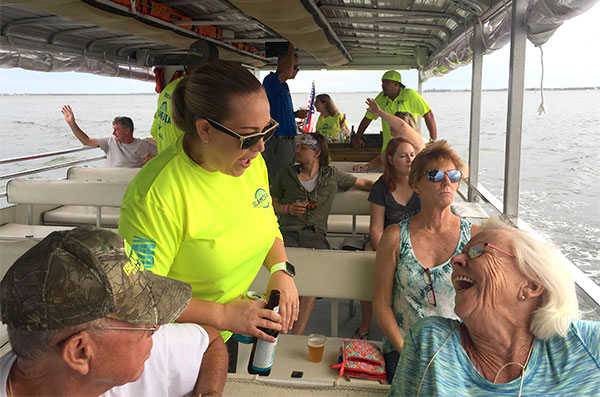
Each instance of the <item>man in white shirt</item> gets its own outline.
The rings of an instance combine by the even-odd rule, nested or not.
[[[135,254],[120,236],[107,230],[83,227],[71,230],[54,232],[28,251],[13,264],[0,283],[0,299],[2,322],[7,325],[12,350],[0,358],[0,396],[42,395],[131,396],[180,396],[189,394],[218,397],[223,391],[227,368],[227,351],[220,335],[215,329],[194,324],[171,324],[187,307],[191,298],[191,288],[187,283],[146,272]]]
[[[122,116],[116,117],[112,122],[113,131],[112,136],[99,138],[91,138],[76,124],[74,113],[69,105],[65,105],[61,110],[65,120],[71,129],[76,138],[85,146],[99,147],[107,154],[106,163],[106,167],[129,167],[138,168],[142,166],[157,154],[156,145],[147,140],[138,139],[133,137],[134,124],[131,118]]]

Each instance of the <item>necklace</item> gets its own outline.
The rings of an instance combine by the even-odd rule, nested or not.
[[[510,362],[503,365],[497,373],[494,379],[493,383],[495,384],[498,376],[501,371],[507,366],[512,364],[521,366],[522,369],[518,397],[521,397],[524,379],[524,372],[530,360],[530,359],[535,341],[535,336],[531,344],[528,354],[527,358],[524,365],[516,362]],[[432,357],[428,363],[425,369],[418,388],[417,396],[420,396],[422,386],[427,372],[429,368],[438,354],[448,341],[453,333],[458,328],[461,323],[459,322],[451,331],[446,338],[442,344],[437,350]]]
[[[498,376],[503,369],[510,365],[517,365],[521,367],[522,368],[521,373],[521,378],[518,397],[519,396],[520,397],[522,393],[522,389],[524,380],[524,372],[529,362],[532,352],[535,339],[533,339],[524,365],[521,364],[517,362],[510,362],[503,365],[498,371],[494,379],[493,383],[496,384],[496,379],[497,381]]]

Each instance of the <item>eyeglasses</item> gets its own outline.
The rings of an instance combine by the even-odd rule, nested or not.
[[[434,169],[425,171],[425,175],[426,175],[428,180],[435,183],[441,182],[444,178],[444,174],[448,176],[449,180],[452,182],[459,182],[462,177],[462,172],[459,170],[450,170],[445,172],[437,169]]]
[[[101,327],[95,328],[93,329],[106,330],[117,330],[134,331],[138,331],[149,332],[150,337],[151,336],[157,331],[160,326],[147,326],[145,327],[138,328],[132,327]]]
[[[63,345],[67,340],[76,335],[84,331],[89,329],[98,330],[119,330],[134,331],[138,331],[149,332],[149,336],[152,336],[161,326],[147,326],[145,327],[136,328],[134,327],[90,327],[82,329],[72,334],[58,342],[56,345],[59,346]]]
[[[474,259],[480,257],[485,251],[485,247],[490,247],[511,257],[515,257],[515,255],[496,246],[490,243],[484,242],[479,242],[470,246],[466,253],[470,259]]]
[[[235,132],[219,123],[215,121],[205,117],[201,117],[209,122],[212,127],[234,138],[239,139],[240,143],[240,149],[248,149],[258,143],[263,138],[263,142],[267,142],[271,138],[275,132],[279,124],[276,120],[271,119],[269,123],[261,132],[253,134],[243,136]]]
[[[428,303],[435,307],[437,306],[436,296],[434,291],[432,278],[430,272],[429,268],[424,268],[423,271],[423,279],[425,283],[426,283],[428,288],[427,293],[427,297]]]

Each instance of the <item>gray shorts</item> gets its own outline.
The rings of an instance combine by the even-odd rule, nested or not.
[[[314,229],[305,229],[298,231],[282,231],[282,235],[284,240],[284,247],[290,247],[312,248],[321,249],[330,249],[329,243],[324,233]]]

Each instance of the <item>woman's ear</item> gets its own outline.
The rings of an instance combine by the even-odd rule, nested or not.
[[[524,296],[526,299],[533,298],[541,296],[545,289],[544,288],[541,284],[535,281],[527,280],[524,286],[522,286],[520,296]]]
[[[411,187],[420,197],[421,195],[420,187],[419,183],[419,180],[415,180],[417,181],[414,181],[412,186]]]
[[[201,140],[206,144],[208,144],[210,133],[210,125],[206,119],[198,119],[195,123],[197,133]]]

